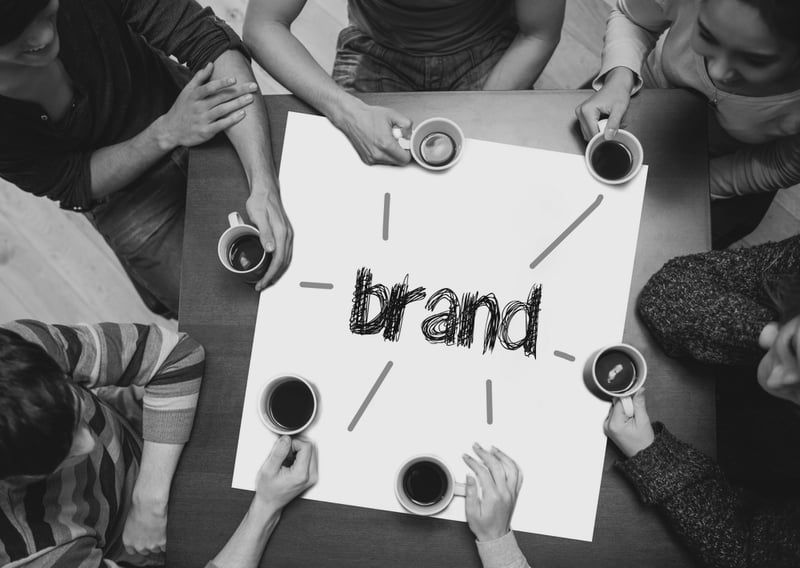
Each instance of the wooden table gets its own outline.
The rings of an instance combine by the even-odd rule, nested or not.
[[[206,372],[192,439],[184,452],[171,494],[168,537],[169,568],[202,566],[220,550],[243,516],[253,494],[230,488],[257,308],[257,295],[224,272],[216,257],[216,240],[226,227],[228,211],[243,211],[247,192],[246,179],[234,151],[223,138],[192,151],[189,177],[179,327],[206,346]],[[701,100],[683,91],[642,91],[632,101],[625,124],[642,141],[649,170],[624,337],[643,351],[650,367],[648,402],[651,416],[664,420],[675,434],[713,456],[715,452],[714,382],[697,367],[666,358],[635,316],[635,301],[646,280],[670,257],[709,249],[708,169],[706,135],[706,108]],[[480,566],[470,530],[462,523],[298,499],[287,508],[263,558],[264,566],[384,567]],[[580,154],[584,146],[572,110],[587,96],[586,92],[538,91],[534,92],[378,94],[363,96],[368,102],[396,108],[418,122],[430,116],[447,116],[459,123],[469,137]],[[516,535],[530,562],[540,567],[616,566],[681,567],[694,563],[653,509],[643,506],[613,464],[620,454],[610,445],[606,454],[593,543],[527,534]],[[291,96],[267,97],[276,162],[280,156],[287,111],[312,111]],[[557,460],[563,456],[542,456],[542,460]]]

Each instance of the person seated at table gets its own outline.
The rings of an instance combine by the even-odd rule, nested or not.
[[[406,164],[410,159],[409,153],[401,148],[391,133],[396,125],[408,135],[412,121],[393,109],[367,104],[352,95],[353,91],[368,92],[530,89],[540,75],[559,42],[566,0],[438,0],[426,2],[404,0],[348,0],[349,25],[339,35],[336,58],[331,79],[291,32],[290,27],[307,0],[251,0],[246,13],[243,36],[258,63],[292,92],[322,113],[345,134],[365,163]]]
[[[204,368],[204,349],[186,334],[172,332],[156,325],[112,324],[65,326],[23,320],[0,326],[0,534],[0,564],[72,567],[163,564],[170,485],[182,450],[190,436]]]
[[[484,568],[529,568],[529,564],[520,549],[510,527],[511,519],[523,481],[523,475],[517,464],[505,453],[494,447],[487,451],[476,443],[473,448],[480,461],[465,453],[463,459],[476,476],[467,475],[465,507],[468,526],[475,536],[477,549]]]
[[[709,369],[716,379],[719,460],[726,473],[741,486],[763,494],[772,492],[800,496],[800,415],[764,392],[753,379],[764,350],[758,339],[775,326],[774,321],[786,322],[800,314],[800,235],[785,240],[742,249],[715,251],[679,257],[666,263],[645,285],[638,300],[638,310],[643,322],[669,356],[692,359],[715,367]]]
[[[608,21],[600,71],[593,84],[597,91],[575,110],[586,140],[598,132],[598,118],[608,115],[605,136],[610,137],[620,126],[632,96],[641,88],[687,88],[703,95],[708,101],[713,114],[710,126],[710,188],[713,204],[714,248],[723,248],[753,229],[761,219],[776,191],[800,183],[800,3],[793,0],[619,0]]]
[[[28,192],[58,201],[62,208],[84,213],[112,247],[150,308],[176,318],[178,307],[188,153],[186,148],[200,144],[222,131],[228,135],[240,158],[251,189],[245,205],[250,220],[260,229],[262,245],[273,254],[270,268],[255,288],[261,289],[278,279],[291,258],[292,230],[282,205],[268,140],[265,112],[244,46],[234,32],[208,9],[203,9],[193,0],[61,0],[0,0],[0,119],[3,134],[0,138],[0,176]],[[172,55],[186,67],[166,57]]]
[[[317,453],[312,443],[306,440],[282,436],[276,440],[269,455],[261,467],[257,477],[255,494],[248,510],[237,529],[217,556],[207,564],[207,568],[257,568],[266,545],[280,518],[282,509],[293,499],[315,484],[318,478]],[[295,453],[294,460],[290,467],[282,465],[291,452]]]
[[[722,471],[710,458],[674,437],[661,422],[650,422],[643,388],[633,396],[634,412],[633,418],[626,415],[618,398],[614,401],[604,425],[605,432],[626,457],[617,465],[634,487],[644,503],[655,506],[666,519],[680,538],[705,566],[720,567],[743,567],[795,568],[800,565],[800,500],[794,498],[765,500],[752,497],[731,484]],[[795,353],[789,354],[789,343],[800,344],[800,318],[796,318],[777,333],[765,333],[762,338],[765,347],[772,341],[770,349],[763,359],[758,372],[759,383],[772,396],[791,401],[794,412],[800,412],[800,383],[800,361]]]

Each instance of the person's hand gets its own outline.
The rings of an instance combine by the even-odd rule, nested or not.
[[[271,255],[270,264],[265,274],[255,285],[256,291],[261,291],[278,280],[288,267],[292,257],[293,247],[293,229],[285,211],[277,189],[267,190],[260,187],[254,187],[246,203],[246,210],[249,218],[259,230],[261,244],[265,251]]]
[[[760,362],[757,371],[757,379],[762,388],[771,395],[800,405],[800,361],[798,357],[800,350],[800,315],[780,326],[776,323],[770,323],[763,329],[759,338],[759,342],[762,347],[768,350]]]
[[[634,416],[630,417],[625,414],[622,403],[618,397],[614,399],[608,415],[604,423],[604,431],[610,440],[615,443],[626,457],[630,458],[653,443],[655,437],[651,422],[647,413],[644,388],[642,388],[633,395]]]
[[[123,544],[128,554],[145,556],[166,551],[166,541],[167,509],[165,504],[158,505],[138,502],[134,499],[123,529]]]
[[[250,82],[238,84],[234,76],[210,81],[213,70],[213,63],[209,63],[194,75],[179,94],[169,111],[157,120],[159,145],[167,151],[179,146],[191,147],[206,142],[220,132],[241,121],[246,115],[244,108],[252,103],[254,99],[253,93],[257,91],[257,84]]]
[[[629,68],[617,67],[607,73],[603,87],[578,106],[575,111],[584,138],[588,141],[598,132],[598,122],[602,117],[607,116],[607,122],[604,133],[605,139],[611,139],[620,127],[621,122],[630,102],[630,92],[633,85],[634,77],[633,73]]]
[[[523,479],[522,473],[516,463],[504,453],[496,448],[486,451],[476,443],[472,446],[482,463],[467,454],[463,456],[465,463],[474,471],[480,485],[480,496],[478,484],[473,476],[467,476],[465,509],[468,524],[478,541],[494,540],[503,536],[510,531],[510,523]]]
[[[281,510],[294,498],[315,484],[318,478],[316,450],[311,442],[287,436],[281,436],[275,443],[269,455],[261,467],[257,477],[256,486],[256,499],[270,510],[277,512]],[[295,452],[294,461],[291,466],[282,466],[284,462],[291,452]]]
[[[333,122],[347,137],[363,162],[369,165],[379,164],[398,165],[405,165],[410,161],[411,157],[409,152],[401,147],[399,143],[392,133],[393,127],[399,127],[405,137],[410,136],[412,121],[400,113],[392,109],[383,107],[366,105],[359,100],[338,117]]]

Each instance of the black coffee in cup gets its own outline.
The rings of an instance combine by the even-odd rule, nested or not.
[[[426,163],[432,166],[444,166],[455,158],[457,151],[456,144],[452,137],[445,133],[441,132],[432,132],[423,138],[420,143],[419,154]]]
[[[240,237],[233,242],[230,246],[228,254],[228,259],[231,265],[235,270],[244,271],[248,271],[258,265],[264,255],[264,250],[260,243],[259,236],[248,234]]]
[[[634,383],[636,379],[636,368],[633,359],[627,354],[620,350],[612,349],[599,356],[595,364],[595,374],[598,384],[604,389],[609,392],[616,393],[622,393],[628,390]]]
[[[309,386],[303,381],[293,378],[288,378],[274,387],[266,401],[268,414],[277,425],[288,431],[295,430],[307,424],[314,412],[314,395]]]
[[[630,172],[633,165],[633,157],[630,150],[623,144],[614,140],[608,140],[600,143],[595,147],[591,154],[591,164],[596,173],[603,178],[610,180],[618,180],[625,177]]]
[[[414,463],[407,468],[402,480],[403,491],[412,502],[418,505],[425,506],[434,505],[443,499],[448,489],[448,479],[447,475],[440,465],[431,461],[423,460]]]

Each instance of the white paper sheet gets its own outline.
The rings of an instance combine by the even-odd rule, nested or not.
[[[404,168],[363,165],[345,137],[322,117],[289,113],[280,175],[283,201],[295,230],[293,262],[280,281],[261,295],[233,480],[233,487],[254,490],[255,475],[275,439],[258,417],[258,396],[264,384],[275,375],[294,371],[315,383],[322,401],[316,421],[307,433],[318,445],[320,477],[306,498],[400,512],[394,493],[394,476],[405,458],[429,452],[442,458],[461,482],[469,470],[460,457],[475,441],[503,449],[521,465],[525,479],[512,523],[515,530],[590,541],[593,533],[606,440],[601,427],[609,406],[588,393],[582,381],[582,364],[596,348],[622,339],[647,169],[621,188],[603,185],[590,178],[581,156],[467,139],[461,161],[451,170],[434,174],[412,164]],[[496,343],[493,352],[482,353],[485,310],[479,310],[472,347],[428,343],[419,327],[425,318],[448,309],[447,301],[428,312],[424,302],[440,288],[451,288],[460,299],[464,292],[495,293],[500,309],[513,300],[525,302],[534,284],[542,284],[536,358]],[[409,289],[424,286],[427,298],[407,305],[398,342],[385,341],[381,335],[353,335],[349,327],[357,269],[369,267],[375,283],[391,288],[408,274]],[[533,270],[529,264],[599,198],[603,201]],[[352,431],[348,427],[389,360],[394,364]],[[465,520],[463,499],[457,497],[440,518]],[[511,340],[524,336],[525,317],[519,315],[511,324]],[[487,424],[486,379],[492,379],[493,423]],[[389,193],[388,240],[384,240],[384,202]],[[300,282],[331,283],[331,290],[300,287]],[[370,317],[377,314],[378,300],[371,297]],[[556,350],[575,356],[572,362],[554,355]]]

